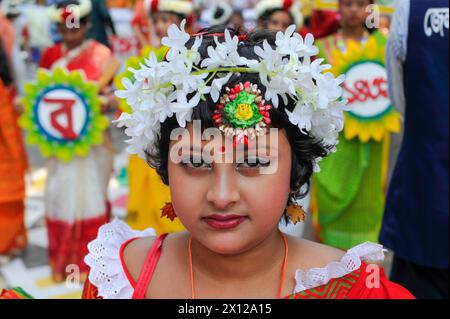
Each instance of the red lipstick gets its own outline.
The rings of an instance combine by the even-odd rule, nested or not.
[[[205,222],[210,226],[213,228],[218,229],[231,229],[236,227],[242,223],[248,217],[239,215],[231,214],[211,214],[204,218]]]

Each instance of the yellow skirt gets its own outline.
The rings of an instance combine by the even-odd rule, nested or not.
[[[169,187],[163,183],[160,177],[157,173],[155,169],[151,168],[147,163],[136,155],[132,155],[129,159],[128,169],[129,189],[129,194],[127,223],[134,229],[139,230],[143,230],[147,228],[153,228],[157,234],[171,233],[184,230],[185,228],[177,218],[173,221],[165,217],[161,218],[162,210],[165,204],[171,202],[170,191]]]

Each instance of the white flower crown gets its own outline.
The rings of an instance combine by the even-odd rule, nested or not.
[[[344,119],[343,111],[346,107],[346,102],[340,99],[342,94],[341,83],[345,80],[343,75],[336,78],[330,73],[323,73],[332,66],[322,63],[324,59],[317,59],[311,62],[311,57],[318,53],[317,47],[313,45],[314,39],[310,33],[303,39],[295,30],[295,25],[290,26],[285,33],[280,32],[276,33],[275,50],[264,40],[262,48],[255,45],[254,52],[261,60],[251,60],[239,55],[238,51],[239,37],[231,37],[229,30],[225,30],[223,43],[215,36],[216,47],[211,46],[207,48],[208,58],[202,60],[198,50],[202,42],[202,36],[196,36],[194,43],[190,49],[185,46],[191,37],[184,29],[186,21],[182,21],[179,29],[175,24],[169,27],[168,36],[162,39],[162,44],[170,48],[164,61],[159,63],[153,51],[139,69],[129,69],[134,73],[135,82],[127,78],[122,79],[126,90],[115,91],[117,96],[126,100],[132,111],[131,114],[123,113],[117,121],[119,127],[126,126],[125,133],[129,136],[127,152],[145,158],[145,149],[151,153],[155,150],[155,144],[161,125],[166,119],[175,115],[179,125],[184,128],[187,121],[191,121],[194,107],[209,94],[214,103],[219,100],[222,89],[227,83],[233,73],[258,73],[261,83],[266,87],[265,98],[277,109],[280,97],[284,103],[288,104],[288,97],[295,101],[295,107],[292,112],[286,110],[289,120],[300,129],[303,134],[308,134],[331,147],[333,152],[338,141],[338,133],[343,129]],[[187,101],[189,94],[195,95]]]

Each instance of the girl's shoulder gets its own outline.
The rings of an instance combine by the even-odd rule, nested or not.
[[[294,261],[295,287],[289,298],[326,299],[336,298],[343,299],[347,298],[352,299],[408,299],[413,297],[406,289],[388,280],[381,263],[384,259],[385,250],[382,245],[369,242],[365,242],[345,251],[314,242],[296,238],[297,244],[293,246],[295,255],[300,256]]]
[[[135,250],[142,250],[144,254],[135,254],[132,260],[138,262],[143,258],[145,259],[148,253],[148,249],[153,243],[157,237],[154,229],[147,229],[143,231],[137,231],[132,229],[125,223],[117,219],[99,228],[97,238],[92,241],[88,244],[88,253],[84,260],[90,268],[88,279],[88,286],[94,286],[96,291],[96,296],[106,299],[127,299],[132,298],[135,284],[133,275],[127,270],[124,257],[125,253],[134,253]],[[129,246],[133,249],[124,250]],[[147,249],[144,253],[145,245]],[[147,240],[139,240],[144,238]]]

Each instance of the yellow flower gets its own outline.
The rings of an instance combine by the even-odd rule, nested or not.
[[[252,118],[253,116],[253,111],[251,105],[247,104],[239,104],[237,107],[237,108],[235,116],[238,120],[248,120]]]

